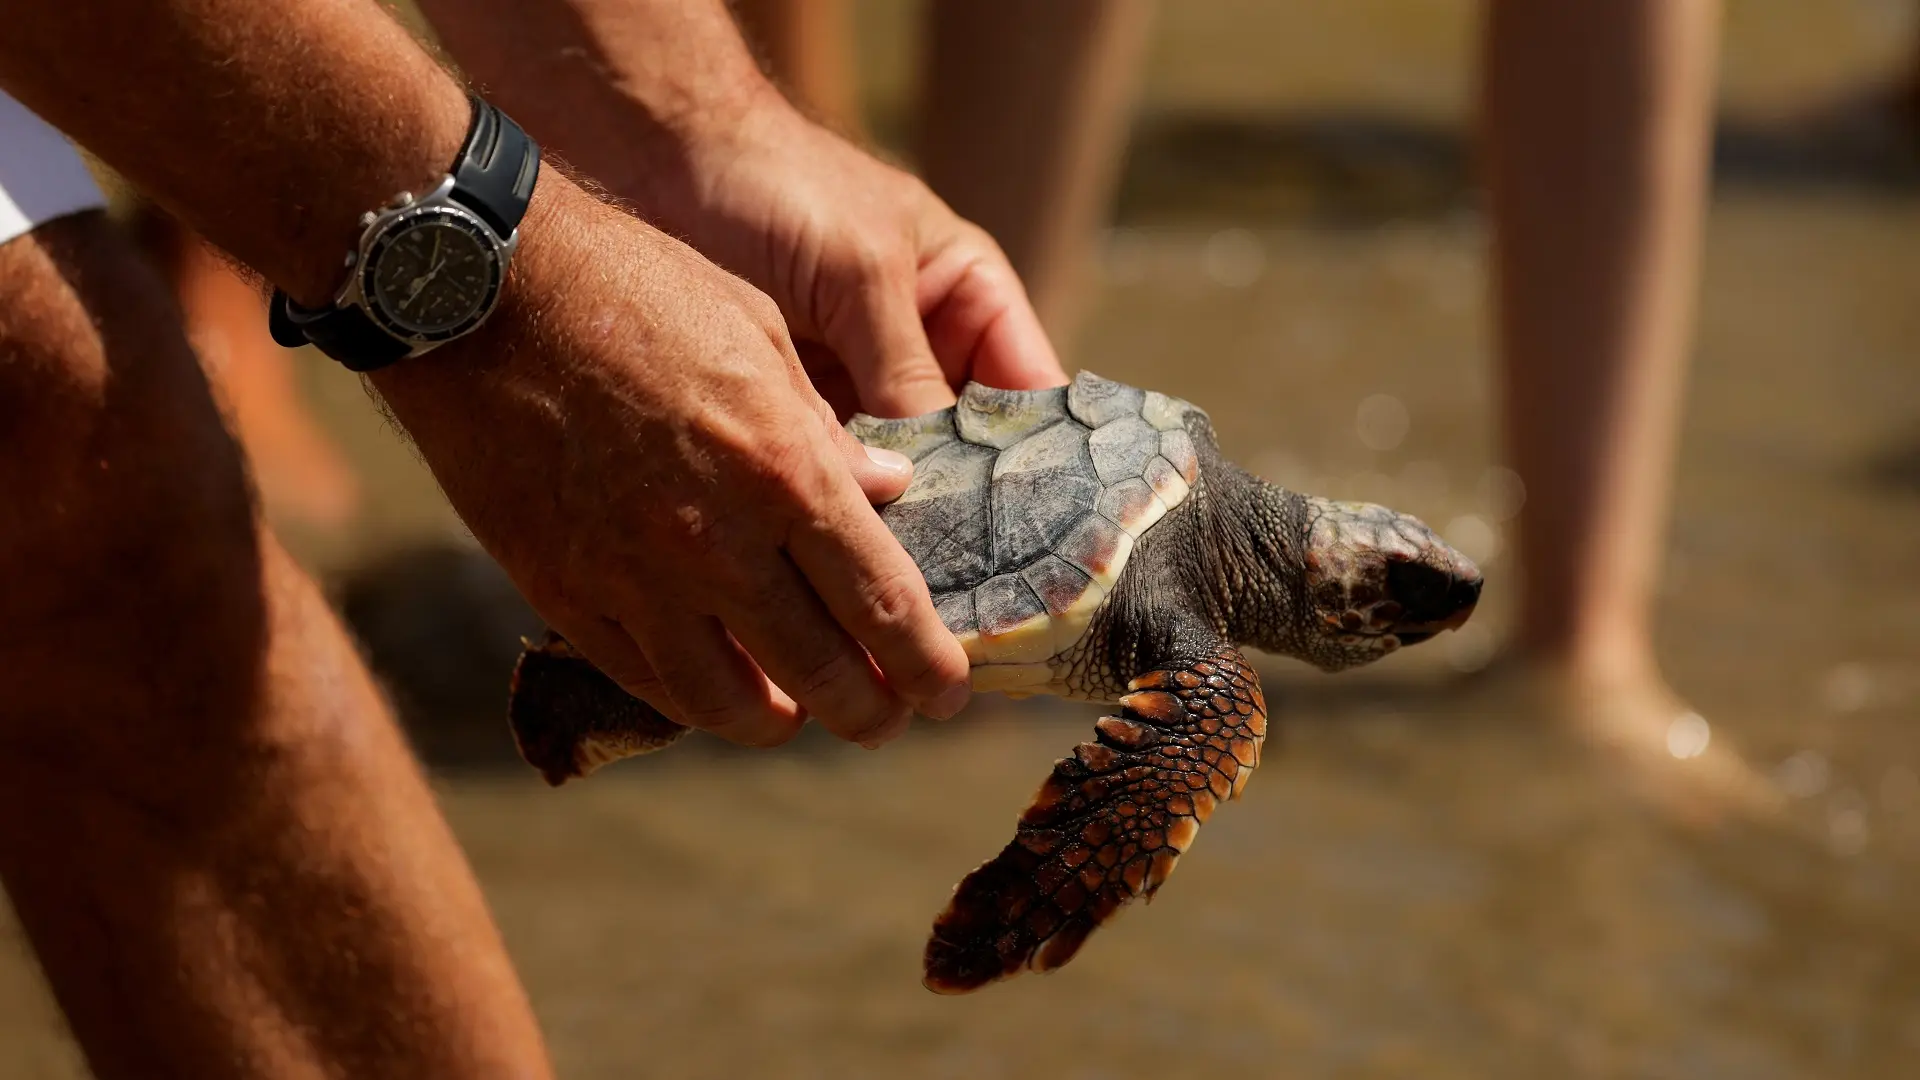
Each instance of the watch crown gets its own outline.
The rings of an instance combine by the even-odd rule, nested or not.
[[[344,267],[351,268],[356,264],[358,256],[358,252],[350,252],[345,256],[344,263]]]
[[[377,216],[373,211],[369,211],[362,214],[358,220],[362,228],[371,227],[377,218]]]

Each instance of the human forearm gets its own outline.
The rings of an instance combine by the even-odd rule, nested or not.
[[[353,245],[357,216],[402,190],[420,190],[447,168],[462,140],[471,114],[461,89],[373,0],[162,0],[146,3],[99,0],[19,0],[9,5],[7,34],[0,35],[0,88],[6,89],[200,229],[209,238],[308,304],[321,302],[339,285],[340,258]]]
[[[420,0],[419,5],[452,55],[493,100],[531,130],[552,151],[625,198],[645,205],[687,185],[689,148],[705,133],[735,127],[758,106],[778,95],[758,69],[722,0]]]
[[[817,386],[829,389],[850,380],[862,409],[884,415],[909,415],[950,405],[953,387],[970,378],[1007,388],[1058,385],[1066,380],[1011,268],[986,234],[957,217],[919,182],[801,117],[760,74],[720,0],[422,0],[422,6],[462,66],[542,142],[655,222],[776,300],[793,336],[808,345]],[[856,403],[831,393],[843,414]]]

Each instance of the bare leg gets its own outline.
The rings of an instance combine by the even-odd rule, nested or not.
[[[213,248],[169,214],[143,207],[136,230],[143,244],[170,275],[186,322],[187,331],[249,457],[267,509],[322,528],[347,525],[358,509],[359,483],[337,447],[325,435],[302,405],[294,365],[300,356],[279,346],[268,336],[264,300],[257,288],[238,274]]]
[[[546,1077],[542,1042],[474,880],[381,701],[313,586],[257,524],[240,465],[157,276],[102,216],[62,218],[0,248],[0,551],[0,823],[0,877],[93,1070],[100,1077]]]
[[[852,44],[852,15],[848,0],[733,0],[732,7],[745,37],[770,68],[775,80],[795,103],[815,119],[852,138],[863,139],[865,131]]]
[[[1685,757],[1686,731],[1674,750],[1667,737],[1688,712],[1664,687],[1652,646],[1652,603],[1661,567],[1684,372],[1690,342],[1712,114],[1718,5],[1712,0],[1595,0],[1566,4],[1492,0],[1486,53],[1489,172],[1495,220],[1498,317],[1507,444],[1527,491],[1519,544],[1525,579],[1517,639],[1522,655],[1563,676],[1598,734],[1641,751]]]
[[[1911,42],[1903,78],[1897,92],[1898,100],[1896,104],[1901,120],[1911,132],[1920,135],[1920,33]]]
[[[1042,5],[1012,0],[932,0],[921,165],[928,184],[960,214],[987,229],[1008,253],[1047,329],[1057,338],[1071,337],[1085,292],[1094,236],[1109,207],[1125,145],[1152,12],[1149,0],[1053,0]]]

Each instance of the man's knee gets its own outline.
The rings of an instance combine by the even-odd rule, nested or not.
[[[56,220],[0,248],[0,491],[0,653],[0,738],[16,719],[137,706],[137,695],[205,680],[207,667],[225,658],[242,664],[261,632],[260,572],[253,510],[240,454],[225,430],[179,324],[176,305],[156,273],[102,214],[85,214]]]

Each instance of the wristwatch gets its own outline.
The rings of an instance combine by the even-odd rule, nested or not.
[[[362,233],[356,249],[347,255],[348,278],[328,308],[303,309],[277,288],[270,303],[270,330],[275,341],[288,348],[311,344],[349,369],[364,373],[425,352],[477,329],[496,306],[538,174],[539,146],[498,109],[472,94],[473,117],[469,133],[451,172],[427,195],[400,194],[383,207],[361,216]]]

